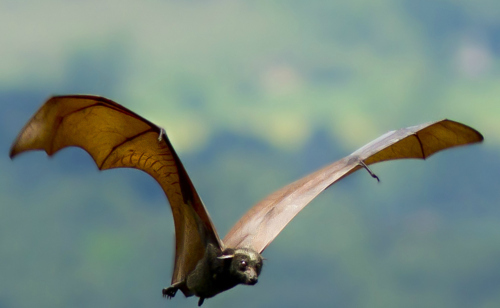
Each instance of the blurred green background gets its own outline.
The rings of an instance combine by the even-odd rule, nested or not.
[[[259,282],[255,287],[240,286],[206,301],[203,307],[454,307],[500,307],[500,4],[499,0],[263,1],[84,1],[0,1],[0,188],[0,307],[195,307],[197,300],[179,295],[169,302],[161,297],[161,289],[169,285],[173,258],[173,224],[169,207],[157,183],[137,170],[114,170],[100,173],[86,152],[68,148],[49,160],[44,153],[28,153],[11,162],[7,150],[20,129],[47,97],[56,94],[96,94],[113,99],[166,129],[222,236],[245,211],[267,194],[304,175],[347,154],[389,130],[444,118],[465,122],[482,132],[486,140],[483,144],[437,154],[428,161],[397,161],[373,166],[382,183],[378,184],[364,170],[332,186],[292,221],[263,254],[267,259]]]

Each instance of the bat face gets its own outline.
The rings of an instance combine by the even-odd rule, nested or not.
[[[251,208],[234,226],[221,242],[208,213],[173,147],[163,129],[116,103],[103,97],[84,95],[51,97],[27,123],[13,144],[10,153],[11,158],[25,151],[44,150],[49,156],[66,147],[76,146],[86,150],[92,157],[100,170],[115,168],[134,168],[146,172],[158,182],[165,193],[172,210],[175,229],[176,244],[173,273],[170,287],[162,290],[164,297],[173,297],[179,289],[187,296],[197,295],[200,299],[199,306],[206,299],[240,284],[253,285],[257,282],[263,265],[261,253],[294,217],[320,193],[339,180],[364,167],[372,176],[377,177],[368,169],[368,165],[388,160],[415,158],[424,159],[444,149],[480,142],[484,139],[479,132],[463,124],[449,120],[444,120],[405,128],[389,132],[369,143],[353,153],[276,191]]]
[[[251,249],[242,248],[235,250],[234,255],[232,259],[230,268],[231,274],[239,280],[243,284],[249,285],[253,285],[257,283],[262,267],[263,263],[263,259],[260,254],[255,251]]]

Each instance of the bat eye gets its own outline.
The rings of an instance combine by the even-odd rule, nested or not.
[[[241,260],[243,261],[240,261],[240,266],[239,266],[241,270],[244,270],[247,266],[247,262],[245,260]]]

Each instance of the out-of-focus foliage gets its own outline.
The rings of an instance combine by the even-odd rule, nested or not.
[[[427,161],[392,162],[373,166],[383,183],[378,184],[364,172],[359,172],[333,186],[306,208],[265,251],[266,263],[259,283],[253,287],[238,287],[206,301],[204,305],[254,307],[324,306],[355,307],[495,307],[500,306],[500,161],[500,1],[283,1],[144,1],[131,4],[111,0],[75,2],[49,0],[24,2],[0,1],[0,154],[0,237],[0,307],[193,307],[197,302],[183,299],[181,293],[170,303],[161,298],[160,290],[169,284],[173,257],[173,222],[164,196],[153,179],[135,170],[115,170],[98,173],[90,157],[79,149],[67,149],[49,160],[41,153],[24,154],[13,162],[6,155],[16,133],[47,97],[54,94],[83,93],[107,96],[166,128],[222,236],[254,202],[289,182],[345,155],[388,130],[448,117],[471,125],[485,134],[485,144],[441,153]]]

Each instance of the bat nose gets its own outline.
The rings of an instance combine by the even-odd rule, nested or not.
[[[250,285],[255,285],[258,281],[258,277],[254,276],[252,277],[250,277],[248,283]]]

